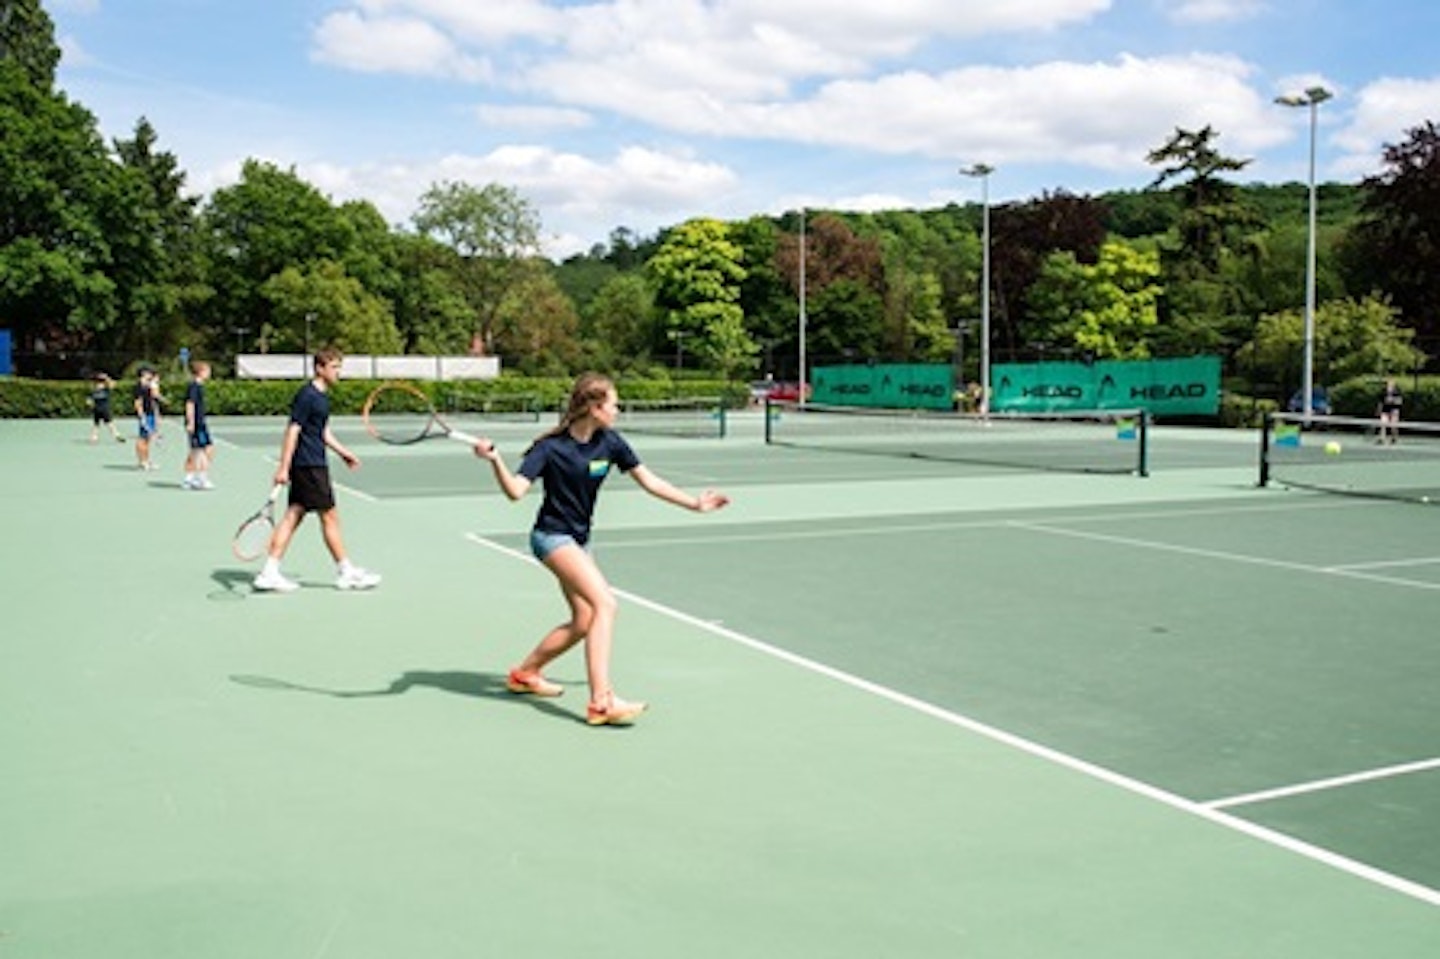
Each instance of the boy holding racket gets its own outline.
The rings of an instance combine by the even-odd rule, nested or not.
[[[710,489],[693,496],[675,487],[645,467],[623,436],[613,428],[619,412],[615,387],[607,377],[586,372],[576,381],[560,424],[537,439],[525,453],[518,471],[512,474],[493,444],[483,439],[474,448],[476,455],[489,461],[500,489],[512,502],[522,498],[536,479],[542,479],[544,494],[530,538],[532,553],[557,579],[570,610],[570,620],[550,630],[522,662],[508,673],[507,686],[512,692],[542,696],[559,696],[564,688],[543,678],[543,667],[584,639],[590,697],[586,721],[592,725],[624,725],[633,722],[646,707],[645,703],[624,701],[615,695],[608,675],[617,602],[587,547],[598,492],[612,465],[629,474],[646,492],[674,505],[700,512],[716,511],[729,503],[728,497]]]
[[[115,441],[123,443],[124,439],[119,434],[113,420],[112,407],[112,392],[116,384],[105,372],[98,372],[94,374],[89,400],[92,411],[92,430],[89,443],[93,444],[97,442],[101,425],[106,426]]]
[[[339,380],[342,357],[337,349],[323,348],[314,357],[314,378],[298,391],[292,403],[291,416],[284,435],[274,483],[289,486],[288,507],[274,530],[264,567],[252,583],[258,591],[289,592],[299,588],[299,584],[283,575],[279,566],[295,530],[309,511],[318,513],[324,541],[337,566],[336,589],[361,590],[378,586],[381,576],[351,564],[345,549],[328,466],[327,449],[333,450],[351,470],[359,469],[361,460],[336,439],[329,426],[330,405],[328,391]]]

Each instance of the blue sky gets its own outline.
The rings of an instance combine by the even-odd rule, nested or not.
[[[1144,156],[1179,127],[1215,126],[1222,152],[1253,160],[1239,179],[1272,183],[1306,178],[1309,111],[1277,106],[1273,98],[1321,83],[1337,95],[1318,110],[1317,161],[1320,179],[1353,182],[1379,169],[1381,149],[1426,120],[1440,120],[1440,5],[1419,0],[741,0],[44,0],[64,52],[59,85],[96,114],[106,137],[125,137],[147,116],[199,195],[233,182],[247,156],[289,167],[336,200],[368,198],[395,224],[407,224],[427,186],[444,180],[509,184],[529,200],[543,221],[547,253],[559,257],[604,241],[618,226],[646,234],[698,215],[734,219],[808,206],[851,209],[922,208],[979,200],[979,184],[956,171],[976,162],[992,165],[991,202],[1030,198],[1057,188],[1079,193],[1142,188],[1154,178]]]

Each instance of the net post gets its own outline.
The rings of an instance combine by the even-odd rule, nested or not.
[[[1149,460],[1149,430],[1151,423],[1151,415],[1148,408],[1142,408],[1138,415],[1139,441],[1139,453],[1138,476],[1143,478],[1149,476],[1148,464]]]
[[[1270,468],[1269,457],[1272,434],[1273,414],[1269,411],[1265,411],[1262,416],[1261,440],[1259,466],[1258,487],[1263,488],[1268,487]]]
[[[725,439],[727,435],[728,422],[726,406],[723,397],[717,404],[716,414],[718,421],[718,439]]]
[[[764,401],[764,436],[765,442],[768,446],[773,443],[772,430],[772,399],[767,392]]]

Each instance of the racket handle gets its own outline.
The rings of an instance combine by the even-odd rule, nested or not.
[[[272,485],[272,489],[268,497],[268,502],[276,502],[285,488],[283,484],[277,484]]]
[[[481,442],[479,438],[465,432],[453,430],[447,434],[450,439],[464,443],[473,447]]]

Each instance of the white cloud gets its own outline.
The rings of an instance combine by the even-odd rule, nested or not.
[[[1331,141],[1342,153],[1333,165],[1336,170],[1352,176],[1365,176],[1376,172],[1382,167],[1382,155],[1385,144],[1397,144],[1406,140],[1410,130],[1429,120],[1440,120],[1440,77],[1425,79],[1381,79],[1362,88],[1354,98],[1354,106],[1348,112],[1348,120],[1334,135]]]
[[[1179,23],[1194,24],[1234,22],[1252,18],[1263,12],[1268,5],[1260,0],[1166,0],[1165,5],[1168,15]]]
[[[315,32],[313,57],[320,62],[369,73],[392,73],[456,78],[469,81],[484,81],[493,74],[487,61],[466,54],[443,32],[430,23],[414,18],[365,18],[353,12],[338,12],[325,17]]]
[[[437,181],[460,181],[476,183],[499,182],[514,188],[544,214],[547,254],[558,257],[584,249],[596,239],[594,224],[625,224],[644,231],[670,221],[677,208],[699,210],[734,191],[739,177],[725,166],[683,155],[635,147],[623,149],[605,161],[542,146],[504,146],[483,155],[453,154],[428,162],[379,163],[348,167],[327,163],[298,164],[297,173],[336,200],[366,199],[375,204],[390,223],[407,224],[422,193]],[[229,181],[208,177],[207,190],[238,179],[239,163],[227,167]],[[589,242],[576,239],[589,234]]]

